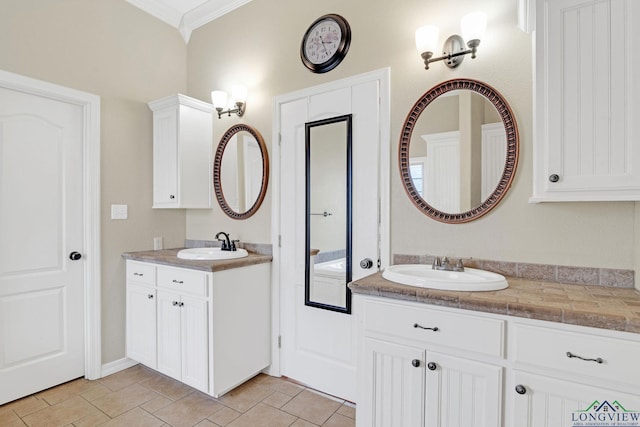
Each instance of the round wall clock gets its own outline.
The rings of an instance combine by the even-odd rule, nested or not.
[[[322,73],[327,72],[335,68],[343,59],[346,55],[351,41],[351,31],[348,23],[342,16],[335,14],[327,14],[314,21],[303,36],[300,53],[303,64],[311,71],[317,73]]]

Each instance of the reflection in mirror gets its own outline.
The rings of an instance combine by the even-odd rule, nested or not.
[[[467,90],[456,90],[445,94],[434,100],[416,122],[410,144],[410,170],[414,185],[422,198],[430,205],[436,209],[444,212],[457,213],[468,211],[481,205],[497,186],[503,171],[506,157],[506,134],[497,110],[483,95]]]
[[[351,279],[351,114],[328,119],[306,123],[305,127],[306,155],[306,247],[305,284],[305,304],[311,306],[349,313],[351,309],[351,293],[347,286]]]
[[[221,207],[226,214],[235,219],[242,219],[250,217],[259,207],[265,195],[268,178],[268,161],[265,143],[258,131],[248,125],[234,125],[226,132],[219,143],[214,160],[214,185],[216,196]]]
[[[415,104],[405,120],[400,138],[399,153],[400,172],[405,190],[416,207],[432,218],[446,223],[462,223],[477,219],[491,210],[504,196],[514,177],[518,156],[518,134],[514,117],[507,103],[497,91],[482,82],[469,79],[457,79],[444,82],[427,91]]]

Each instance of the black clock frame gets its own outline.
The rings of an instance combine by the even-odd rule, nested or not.
[[[315,73],[324,73],[330,71],[339,65],[346,55],[350,46],[351,38],[351,29],[346,19],[337,14],[328,14],[320,17],[311,24],[303,36],[300,51],[300,56],[303,63],[309,70]],[[305,45],[311,31],[316,24],[325,20],[332,20],[337,23],[341,30],[342,34],[338,49],[335,54],[325,62],[318,64],[313,63],[305,56]]]

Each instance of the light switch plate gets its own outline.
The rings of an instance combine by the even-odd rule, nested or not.
[[[117,219],[124,220],[128,219],[128,205],[120,205],[112,204],[111,207],[111,219]]]

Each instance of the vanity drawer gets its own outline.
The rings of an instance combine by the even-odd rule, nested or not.
[[[127,261],[126,266],[126,273],[127,281],[132,281],[153,286],[155,286],[156,282],[156,266],[152,264],[132,261]]]
[[[513,355],[516,363],[523,363],[580,375],[585,375],[612,381],[634,384],[640,384],[640,372],[637,368],[637,362],[640,358],[640,342],[618,338],[613,338],[596,335],[566,331],[550,328],[519,324],[515,324],[513,328]],[[601,359],[602,363],[590,360],[582,360],[577,357],[569,357],[567,353],[587,359]]]
[[[447,312],[413,305],[369,300],[364,305],[364,326],[366,331],[410,339],[423,346],[439,345],[466,350],[492,356],[503,357],[504,349],[504,337],[505,325],[503,320]],[[431,330],[422,328],[437,328],[437,330]]]
[[[158,267],[157,271],[158,279],[157,283],[159,287],[173,290],[182,293],[189,293],[200,296],[207,296],[207,274],[199,271],[178,268],[164,267]]]

